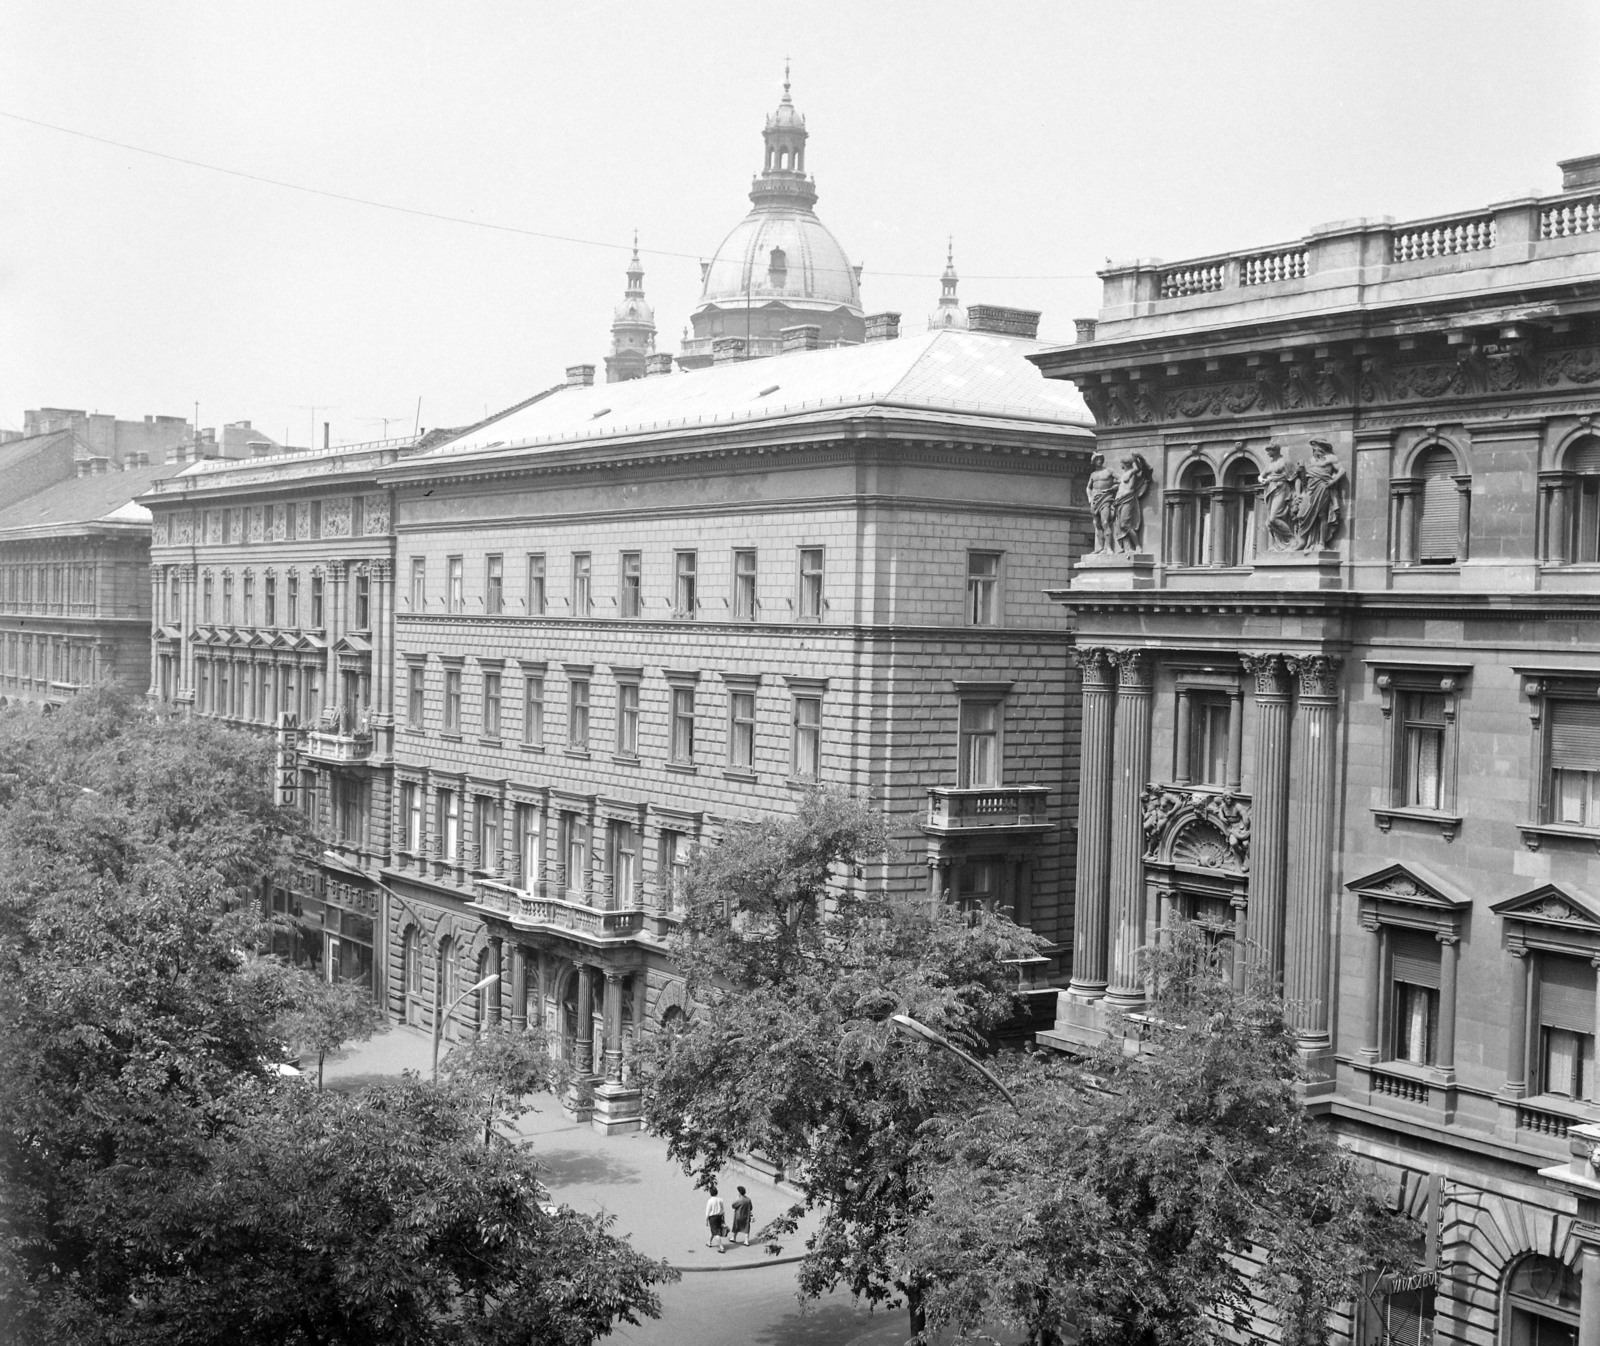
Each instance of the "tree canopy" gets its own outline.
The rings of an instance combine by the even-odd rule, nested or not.
[[[1072,1334],[1086,1346],[1198,1346],[1215,1341],[1219,1326],[1252,1337],[1263,1312],[1278,1324],[1274,1336],[1286,1346],[1321,1346],[1335,1306],[1351,1298],[1363,1268],[1406,1261],[1415,1230],[1383,1207],[1354,1159],[1301,1102],[1303,1073],[1282,1003],[1259,972],[1236,991],[1219,955],[1196,928],[1179,926],[1149,958],[1155,994],[1147,1013],[1125,1023],[1140,1047],[1125,1053],[1120,1031],[1083,1062],[1044,1053],[1008,1063],[1018,1109],[992,1103],[929,1120],[916,1157],[933,1197],[909,1231],[904,1255],[929,1273],[928,1323],[965,1332],[1003,1323],[1048,1341]]]
[[[1039,942],[1000,913],[932,904],[926,895],[886,893],[858,881],[857,866],[878,860],[888,845],[884,820],[848,796],[811,793],[795,816],[736,823],[718,846],[698,848],[688,870],[686,914],[674,950],[697,1008],[679,1032],[661,1035],[643,1063],[646,1123],[668,1139],[670,1153],[706,1185],[738,1153],[781,1157],[797,1174],[805,1205],[822,1212],[800,1268],[801,1290],[814,1295],[841,1284],[874,1302],[909,1301],[914,1321],[923,1279],[902,1257],[907,1220],[927,1201],[927,1190],[911,1162],[920,1125],[943,1111],[968,1107],[985,1085],[948,1056],[933,1057],[893,1032],[891,1015],[908,1014],[965,1046],[981,1050],[984,1032],[1013,1012],[1016,975],[1005,960],[1033,955]],[[774,1237],[795,1228],[792,1217],[768,1228]]]
[[[346,1098],[272,1075],[275,1027],[295,1008],[294,978],[271,957],[259,903],[263,883],[311,852],[302,819],[272,800],[269,743],[206,721],[159,717],[108,690],[92,690],[49,717],[25,707],[0,710],[0,1047],[7,1064],[0,1086],[0,1338],[24,1343],[216,1340],[222,1317],[238,1342],[579,1342],[657,1304],[650,1284],[668,1274],[586,1217],[549,1218],[538,1210],[534,1160],[508,1145],[484,1145],[481,1130],[496,1106],[469,1083],[430,1087],[413,1082]],[[581,1245],[589,1262],[577,1276],[562,1258]]]

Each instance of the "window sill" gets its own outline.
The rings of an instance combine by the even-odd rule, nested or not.
[[[820,788],[820,777],[803,778],[790,776],[785,781],[785,785],[792,790],[810,790]]]
[[[1524,822],[1519,827],[1528,850],[1538,851],[1545,838],[1557,840],[1582,841],[1595,845],[1600,851],[1600,829],[1596,829],[1560,824],[1539,824]]]
[[[477,741],[482,745],[497,748],[503,747],[503,740],[497,736],[480,736]]]
[[[590,749],[569,746],[563,749],[563,754],[568,757],[581,760],[591,760],[591,754]]]
[[[518,745],[519,751],[530,753],[534,753],[543,754],[546,750],[543,744],[539,744],[523,742]]]
[[[406,735],[417,738],[422,738],[426,736],[426,731],[424,727],[415,725],[408,725],[401,726],[401,732]]]
[[[460,733],[456,731],[445,730],[440,732],[440,738],[446,741],[454,742],[458,743],[462,741],[462,737]]]
[[[693,763],[670,762],[663,765],[666,771],[682,775],[699,775],[699,768]]]
[[[1380,830],[1387,834],[1396,819],[1418,822],[1438,826],[1444,839],[1452,842],[1463,821],[1462,815],[1418,807],[1375,807],[1371,811]]]
[[[734,780],[747,783],[755,783],[758,779],[758,775],[753,769],[745,768],[728,768],[723,770],[722,774],[725,779]]]
[[[612,755],[613,762],[627,766],[637,767],[640,763],[640,759],[636,753],[631,753],[617,752]]]

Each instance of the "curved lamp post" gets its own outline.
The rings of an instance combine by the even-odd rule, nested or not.
[[[457,996],[447,1009],[436,1015],[432,1034],[432,1080],[437,1082],[439,1052],[444,1023],[464,1000],[500,981],[500,974],[491,974]]]
[[[915,1037],[952,1053],[981,1075],[1016,1110],[1020,1112],[1020,1107],[1013,1095],[988,1068],[944,1036],[926,1025],[906,1014],[894,1014],[890,1020],[895,1029],[908,1036]]]

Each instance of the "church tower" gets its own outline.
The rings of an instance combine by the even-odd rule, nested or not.
[[[958,277],[953,264],[953,237],[948,240],[946,267],[941,277],[941,293],[937,308],[929,315],[928,330],[967,329],[969,325],[968,317],[957,296]]]
[[[654,353],[656,331],[652,308],[645,300],[643,285],[644,274],[638,251],[638,240],[635,232],[633,254],[626,274],[628,282],[623,303],[615,308],[612,329],[612,349],[605,359],[606,383],[612,383],[645,377],[648,356]]]

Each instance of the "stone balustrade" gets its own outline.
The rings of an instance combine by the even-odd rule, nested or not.
[[[356,733],[346,734],[335,732],[311,731],[307,734],[304,751],[308,757],[331,763],[355,763],[367,760],[371,754],[374,740],[370,733]]]
[[[1048,826],[1047,810],[1049,787],[1040,786],[963,788],[951,787],[931,787],[928,791],[927,828],[936,831],[955,831],[971,829]]]
[[[1575,236],[1600,230],[1600,194],[1571,199],[1563,199],[1544,206],[1539,213],[1539,239],[1551,239]]]

